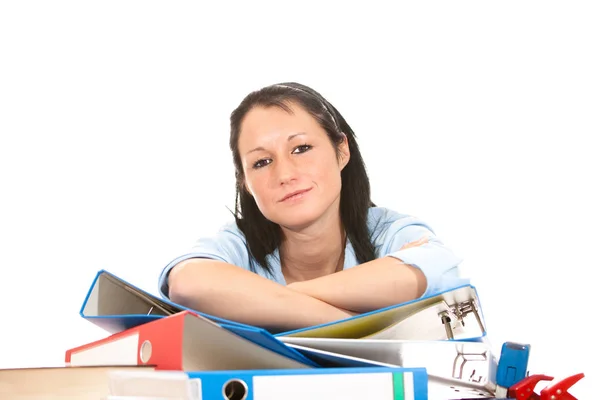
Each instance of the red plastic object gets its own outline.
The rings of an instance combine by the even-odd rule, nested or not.
[[[508,391],[508,397],[520,400],[541,400],[542,398],[538,394],[534,392],[536,385],[541,381],[552,381],[555,377],[539,374],[529,376],[510,387]]]
[[[571,394],[567,391],[576,383],[584,377],[584,373],[580,373],[566,378],[550,385],[541,390],[540,395],[540,400],[578,400]]]

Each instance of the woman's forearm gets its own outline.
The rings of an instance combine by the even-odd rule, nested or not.
[[[337,307],[359,313],[367,312],[416,299],[422,295],[426,288],[426,278],[420,270],[392,257],[383,257],[340,272],[306,281],[292,283],[287,287],[293,290],[321,300]]]
[[[190,259],[173,268],[169,276],[169,296],[171,300],[186,307],[222,318],[272,330],[292,330],[347,318],[354,314],[302,293],[298,292],[264,278],[256,274],[233,265],[218,261],[203,259]]]

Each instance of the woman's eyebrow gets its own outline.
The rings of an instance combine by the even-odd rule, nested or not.
[[[300,132],[298,133],[293,134],[289,136],[288,136],[287,140],[288,142],[290,141],[297,136],[306,135],[306,133],[304,132]],[[247,155],[253,152],[260,151],[265,151],[265,148],[261,146],[259,146],[247,152],[246,155]]]
[[[293,134],[289,136],[287,140],[289,141],[293,139],[295,137],[302,135],[306,135],[306,133],[305,132],[301,132],[299,133]]]

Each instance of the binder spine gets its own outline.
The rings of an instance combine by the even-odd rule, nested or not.
[[[256,400],[279,400],[283,398],[291,400],[297,399],[326,400],[337,398],[348,400],[357,399],[382,398],[398,400],[428,400],[428,376],[425,368],[398,368],[376,367],[374,368],[338,368],[311,370],[281,370],[189,372],[188,376],[201,380],[203,398],[214,398]]]

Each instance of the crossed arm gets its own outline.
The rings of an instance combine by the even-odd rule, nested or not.
[[[412,266],[405,264],[397,258],[389,257],[383,257],[337,273],[306,281],[295,282],[286,286],[290,289],[302,293],[330,304],[357,313],[362,313],[416,299],[424,293],[427,284],[425,276],[421,270]]]
[[[327,276],[283,286],[244,269],[223,262],[205,259],[189,259],[175,266],[169,276],[169,296],[172,301],[196,310],[224,318],[273,330],[291,330],[339,320],[361,313],[411,300],[421,296],[426,286],[426,278],[420,270],[392,257],[383,257]],[[408,247],[419,246],[427,241],[421,240],[404,245]]]

